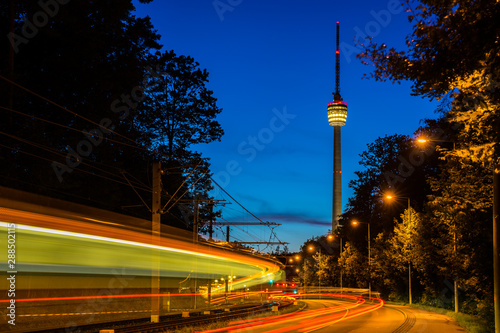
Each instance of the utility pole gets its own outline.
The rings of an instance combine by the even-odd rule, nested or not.
[[[199,213],[199,198],[197,192],[194,197],[194,207],[193,228],[193,245],[197,244],[198,243],[198,239]],[[198,291],[198,288],[197,283],[198,285],[197,276],[197,268],[198,270],[197,264],[198,259],[196,257],[195,262],[195,272],[194,282],[193,309],[197,309],[197,305],[196,303],[197,299],[196,295]]]
[[[210,204],[210,209],[211,215],[210,213],[209,230],[209,237],[208,241],[213,242],[213,221],[214,223],[213,214],[213,209],[214,205],[212,204]]]
[[[9,28],[12,39],[15,32],[15,13],[14,0],[10,0],[9,5]],[[9,78],[14,81],[14,59],[15,57],[14,46],[10,42],[9,55]],[[14,87],[11,83],[9,87],[8,108],[13,109],[14,107]],[[9,123],[11,127],[13,124],[12,112],[9,116]]]
[[[495,333],[500,333],[500,270],[499,266],[500,262],[500,249],[499,251],[500,234],[500,166],[497,166],[496,171],[494,166],[493,175],[493,187],[494,191],[493,196],[493,249],[494,279],[494,302],[495,324]]]
[[[340,292],[342,295],[343,291],[343,274],[342,267],[340,267]],[[343,236],[339,235],[340,245],[340,254],[339,259],[342,255],[342,237]]]
[[[194,208],[193,227],[193,242],[197,243],[198,241],[198,237],[199,217],[199,203],[198,194],[195,194],[194,203]]]
[[[152,245],[160,245],[160,221],[161,213],[160,215],[161,205],[161,162],[155,161],[153,164],[152,175],[153,181],[152,196]],[[152,263],[151,286],[151,322],[155,323],[159,321],[159,307],[160,279],[159,275],[160,267],[160,254],[158,249],[152,249]]]
[[[371,299],[371,245],[370,240],[371,236],[370,227],[370,223],[368,223],[368,258],[369,276],[369,296]]]
[[[412,294],[411,283],[412,285],[411,278],[411,259],[410,257],[408,266],[409,278],[409,303],[411,306],[412,302]],[[410,199],[409,197],[407,198],[408,202],[408,225],[411,226],[411,214],[410,210],[411,206],[410,203]]]

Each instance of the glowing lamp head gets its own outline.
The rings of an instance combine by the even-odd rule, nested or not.
[[[347,116],[347,103],[343,101],[339,100],[335,100],[337,101],[330,102],[328,105],[328,120],[330,125],[335,127],[338,126],[344,126],[346,122]]]

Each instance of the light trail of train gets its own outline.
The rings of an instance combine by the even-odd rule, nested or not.
[[[97,283],[99,275],[124,275],[138,277],[151,275],[152,249],[160,251],[160,276],[167,278],[185,278],[191,274],[199,279],[214,279],[227,277],[231,278],[231,288],[235,290],[272,280],[280,279],[280,267],[271,261],[235,252],[182,240],[162,237],[159,244],[153,244],[150,234],[133,230],[120,229],[118,226],[84,222],[33,213],[0,208],[0,233],[6,235],[9,223],[16,223],[16,268],[18,272],[40,274],[87,275],[95,275]],[[41,284],[39,276],[34,280],[18,279],[18,289]],[[43,288],[74,288],[78,286],[71,282],[65,284],[44,282]],[[2,258],[2,270],[7,271],[7,258]],[[224,290],[215,286],[214,292]]]
[[[0,245],[15,229],[15,268],[8,267],[8,251],[0,251],[0,270],[4,273],[15,269],[15,295],[17,321],[16,328],[30,330],[43,326],[33,326],[33,318],[62,314],[72,317],[71,325],[89,324],[96,320],[96,314],[125,313],[138,313],[150,309],[150,297],[159,295],[163,301],[161,312],[177,308],[188,308],[197,302],[200,307],[207,303],[209,289],[214,298],[225,299],[226,287],[230,293],[257,290],[257,285],[268,284],[269,280],[279,281],[285,279],[280,263],[269,256],[257,255],[250,251],[238,250],[206,242],[193,242],[193,233],[162,225],[160,239],[154,242],[151,233],[151,222],[106,211],[42,197],[36,202],[28,194],[12,190],[13,196],[8,199],[3,191],[0,200]],[[151,294],[151,278],[154,257],[159,257],[160,294]],[[8,279],[1,279],[0,289],[9,290]],[[13,301],[4,294],[0,299],[1,304]],[[61,321],[61,328],[68,323]],[[47,324],[57,325],[53,322]]]

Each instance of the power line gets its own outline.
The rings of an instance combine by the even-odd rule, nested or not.
[[[64,194],[65,196],[69,196],[77,198],[81,200],[83,200],[93,202],[98,204],[102,204],[102,201],[99,201],[91,199],[87,197],[83,197],[78,195],[76,195],[72,192],[67,192],[51,187],[33,183],[22,180],[8,176],[0,175],[1,178],[8,179],[17,183],[21,183],[45,189],[54,192]]]
[[[27,114],[13,109],[1,106],[0,105],[0,109],[1,109],[21,115],[25,117],[34,119],[50,124],[64,128],[70,130],[92,136],[95,134],[88,132],[87,132],[83,130],[76,129],[72,127],[55,122],[45,119],[32,115]],[[127,143],[115,140],[110,138],[106,138],[106,140],[112,142],[134,148],[148,151],[147,149],[140,147],[136,145],[132,145]]]
[[[77,113],[23,86],[1,75],[0,78],[17,87],[43,100],[48,103],[53,105],[75,116],[99,127],[103,127],[100,124]],[[107,128],[106,130],[122,138],[134,143],[136,146],[128,145],[134,148],[140,148],[158,155],[177,160],[179,159],[156,151],[151,151],[141,144],[117,132]],[[234,198],[224,189],[210,176],[208,177],[227,195],[236,203],[248,213],[263,224],[266,223],[252,213]],[[112,181],[126,185],[128,184],[104,176],[78,169],[79,171],[100,177]],[[12,149],[28,155],[46,160],[48,159],[14,148],[3,145],[0,145],[8,149]],[[35,118],[52,124],[69,128],[67,126],[58,124],[54,122],[43,120],[41,118],[30,116],[31,118]],[[200,180],[208,171],[207,169],[188,189],[188,190]],[[2,109],[21,114],[21,112],[8,108],[2,107]],[[272,234],[279,240],[273,229],[271,229]],[[46,147],[47,149],[51,149],[53,154],[54,152],[53,148]],[[172,204],[175,205],[180,198]],[[116,143],[124,144],[121,141]],[[192,172],[192,173],[196,170],[196,166]],[[93,134],[89,133],[87,134],[91,135]],[[181,197],[186,193],[185,192]]]
[[[70,113],[76,117],[80,118],[95,125],[99,127],[103,127],[101,125],[69,109],[64,107],[53,101],[27,88],[1,75],[0,74],[0,78],[17,87],[43,100],[65,111]],[[108,128],[106,130],[119,136],[125,139],[135,143],[137,144],[137,142],[112,130]]]
[[[214,183],[215,184],[226,194],[236,203],[248,213],[252,216],[259,221],[263,223],[266,223],[252,213],[247,209],[240,203],[235,199],[222,187],[210,176],[210,178]]]
[[[60,156],[64,156],[64,153],[63,153],[59,150],[50,147],[21,138],[18,137],[4,132],[0,131],[0,134],[2,134],[11,138],[19,141],[24,143],[49,152]],[[102,169],[85,162],[81,161],[82,164],[94,169],[98,170],[104,173],[108,174],[115,177],[115,173],[110,172],[106,170]],[[108,167],[113,168],[115,167],[108,166]],[[145,187],[141,189],[145,190]],[[40,156],[34,155],[38,157]]]
[[[235,199],[222,187],[211,177],[210,177],[214,183],[215,184],[227,195],[236,203],[248,213],[259,221],[264,224],[266,223],[252,213],[247,209],[240,203]],[[274,231],[274,229],[269,226],[271,230],[272,236],[273,234],[278,241],[278,242],[282,243]]]
[[[24,151],[17,148],[10,147],[2,144],[0,144],[0,146],[6,148],[10,150],[14,150],[27,155],[51,162],[52,162],[52,160],[39,156],[35,154]],[[101,175],[78,168],[79,169],[73,169],[75,170],[92,175],[98,177],[111,181],[125,185],[129,185],[127,183],[123,182]]]

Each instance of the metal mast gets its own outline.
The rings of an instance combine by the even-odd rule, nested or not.
[[[335,86],[334,101],[342,101],[342,99],[340,93],[340,62],[339,41],[339,21],[337,21],[336,32],[336,53],[335,58],[336,62],[335,69]]]

